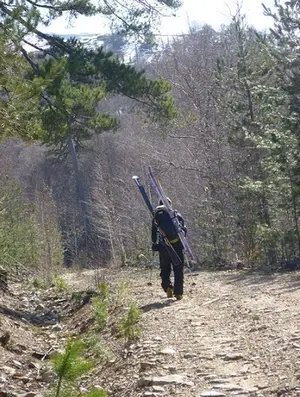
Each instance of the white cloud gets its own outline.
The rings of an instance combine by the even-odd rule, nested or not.
[[[216,28],[223,24],[228,24],[230,21],[230,13],[234,13],[236,9],[237,0],[184,0],[182,8],[178,10],[175,17],[167,17],[163,19],[159,29],[161,34],[168,35],[172,35],[187,32],[189,23],[209,24]],[[108,32],[109,28],[104,17],[100,16],[86,17],[81,16],[72,21],[72,26],[69,25],[65,18],[60,18],[55,21],[48,27],[43,29],[45,31],[60,34],[78,34],[83,33],[104,34]],[[271,24],[271,20],[263,15],[263,8],[260,0],[243,0],[242,5],[242,10],[247,16],[247,20],[249,24],[254,26],[259,29],[267,29]],[[273,6],[275,0],[265,0],[264,4],[269,7]]]
[[[237,0],[209,0],[184,0],[183,6],[177,13],[177,17],[164,19],[161,31],[165,34],[174,34],[186,31],[188,23],[196,22],[202,24],[208,24],[217,29],[222,24],[229,24],[231,19],[230,15],[235,13],[237,6]],[[253,25],[258,29],[262,30],[270,27],[272,22],[271,19],[263,15],[263,8],[260,0],[243,0],[242,5],[242,13],[247,14],[247,20],[249,25]],[[271,0],[265,0],[264,3],[267,7],[272,7],[275,1]]]

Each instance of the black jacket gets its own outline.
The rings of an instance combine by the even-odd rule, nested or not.
[[[152,222],[152,233],[151,231],[152,236],[152,240],[153,244],[157,243],[157,237],[159,237],[159,243],[162,243],[162,238],[160,234],[156,225],[155,224],[154,219]],[[182,230],[183,230],[186,236],[187,233],[187,227],[185,226],[184,219],[180,213],[175,210],[174,211],[174,212],[176,216],[177,217]]]

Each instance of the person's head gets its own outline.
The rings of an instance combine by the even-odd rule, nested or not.
[[[166,197],[168,203],[171,208],[172,206],[172,202],[170,198],[168,197]],[[162,199],[161,201],[160,199],[159,205],[163,205]]]

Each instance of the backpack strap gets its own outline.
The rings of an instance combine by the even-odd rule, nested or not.
[[[179,241],[181,239],[178,237],[176,238],[168,241],[171,243],[172,244],[173,244]]]

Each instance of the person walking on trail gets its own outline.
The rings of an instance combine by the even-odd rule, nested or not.
[[[181,300],[183,296],[183,292],[184,274],[183,276],[184,262],[183,247],[177,232],[169,214],[163,218],[163,215],[158,222],[156,215],[157,213],[161,213],[168,211],[163,205],[162,201],[160,201],[159,205],[155,210],[154,218],[152,222],[152,250],[159,252],[160,275],[161,279],[161,286],[166,293],[168,298],[172,298],[174,295],[177,300]],[[177,264],[173,263],[170,255],[166,247],[162,236],[157,227],[157,223],[164,232],[167,237],[172,236],[168,239],[176,253],[178,258]],[[185,225],[183,217],[175,209],[174,214],[177,218],[181,227],[185,234],[187,233],[187,229]],[[174,278],[174,286],[173,286],[170,278],[172,269],[173,266]],[[167,198],[170,207],[171,209],[172,204],[171,200]],[[173,230],[173,234],[171,233],[171,229]]]

